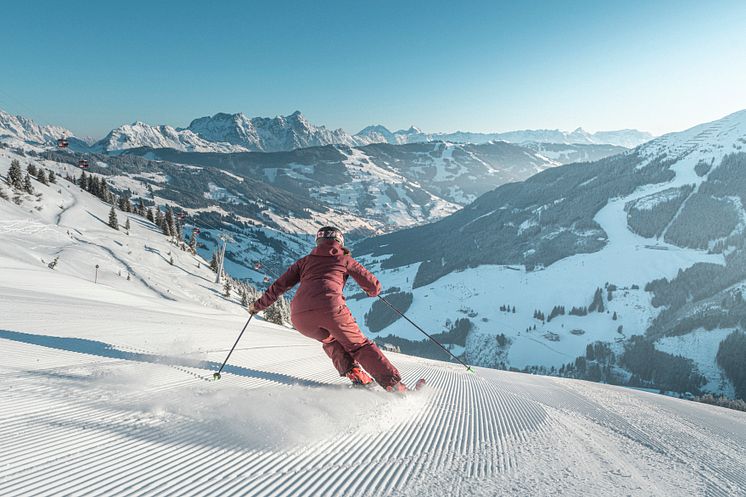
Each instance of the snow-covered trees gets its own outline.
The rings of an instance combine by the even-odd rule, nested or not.
[[[189,243],[189,247],[192,253],[196,253],[197,243],[197,235],[196,230],[193,230],[191,234],[190,240]]]
[[[114,206],[112,206],[109,213],[109,220],[108,225],[112,228],[119,231],[119,227],[117,215]]]
[[[20,161],[13,159],[11,163],[8,173],[8,184],[13,188],[19,190],[24,190],[24,181],[23,174],[21,168]]]
[[[281,296],[275,303],[264,311],[264,318],[269,322],[280,325],[285,325],[290,322],[290,308],[287,299]]]
[[[88,176],[87,176],[85,171],[82,171],[81,175],[78,179],[78,184],[82,190],[88,190]]]
[[[114,196],[109,189],[108,185],[104,179],[93,175],[87,175],[84,170],[79,178],[78,177],[77,183],[80,188],[96,196],[106,203],[113,204],[115,200]]]
[[[48,173],[48,179],[49,183],[54,184],[56,184],[56,176],[54,172],[55,171],[49,170]]]
[[[126,220],[125,225],[125,229],[127,233],[128,236],[129,234],[131,229],[131,225],[129,217],[127,217]]]
[[[603,299],[603,292],[601,288],[597,288],[594,294],[592,302],[588,308],[588,312],[594,312],[596,311],[600,313],[604,312],[605,310]]]
[[[36,177],[39,182],[45,185],[49,184],[47,177],[46,171],[42,168],[38,168],[38,169]]]
[[[118,206],[120,210],[127,213],[131,213],[133,211],[131,202],[128,194],[126,193],[120,196],[118,200]]]
[[[548,322],[552,320],[554,318],[561,315],[565,315],[565,307],[563,306],[554,306],[551,311],[546,320]]]
[[[570,315],[579,316],[586,316],[588,313],[588,308],[584,306],[580,307],[577,307],[573,306],[569,312],[568,314]]]
[[[162,228],[164,223],[164,216],[162,212],[159,208],[156,208],[156,212],[154,218],[154,222],[158,227]]]
[[[29,174],[26,174],[23,181],[22,190],[29,194],[33,194],[34,190],[33,186],[31,182],[31,178]]]
[[[27,173],[33,177],[36,177],[38,173],[38,171],[34,163],[29,163],[27,167]]]

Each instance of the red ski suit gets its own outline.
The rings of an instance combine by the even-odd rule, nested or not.
[[[291,319],[294,326],[300,333],[321,342],[324,350],[331,359],[338,372],[343,376],[359,363],[383,388],[394,385],[401,379],[398,371],[381,352],[377,345],[365,337],[359,328],[345,302],[343,288],[350,275],[370,297],[377,296],[381,290],[380,282],[359,263],[351,257],[350,252],[334,240],[323,240],[311,253],[292,264],[288,270],[273,283],[253,306],[258,311],[264,310],[271,305],[284,293],[300,282],[300,286],[291,303]]]

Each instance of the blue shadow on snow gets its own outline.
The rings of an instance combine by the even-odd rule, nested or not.
[[[156,364],[204,369],[213,372],[218,370],[221,364],[213,361],[202,361],[173,356],[166,356],[146,353],[132,352],[118,349],[111,345],[104,342],[87,339],[39,335],[0,329],[0,339],[3,339],[61,350],[86,354],[115,359]],[[245,377],[261,379],[289,385],[299,385],[313,387],[328,386],[327,384],[311,380],[294,377],[286,374],[262,371],[226,364],[222,372]]]

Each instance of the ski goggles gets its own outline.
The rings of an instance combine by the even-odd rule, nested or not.
[[[322,229],[317,232],[316,236],[316,240],[323,239],[332,239],[338,241],[342,245],[344,245],[344,237],[341,231],[334,229]]]

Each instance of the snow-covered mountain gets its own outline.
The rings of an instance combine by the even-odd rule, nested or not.
[[[446,142],[480,144],[496,141],[505,141],[513,143],[546,143],[572,145],[610,145],[631,148],[652,138],[649,133],[627,130],[588,133],[580,128],[572,132],[553,130],[531,130],[502,133],[426,133],[413,126],[408,129],[392,132],[381,125],[369,126],[353,136],[341,129],[331,130],[322,125],[313,125],[298,111],[286,116],[251,118],[242,113],[231,114],[221,113],[193,120],[187,128],[177,128],[167,125],[150,125],[139,121],[117,127],[96,143],[87,138],[75,138],[69,130],[56,126],[41,126],[22,116],[12,116],[0,110],[0,138],[13,138],[21,142],[33,144],[51,143],[62,137],[73,139],[72,148],[82,152],[119,153],[123,150],[139,148],[171,148],[181,151],[225,153],[247,151],[270,152],[289,151],[294,149],[330,145],[362,146],[375,143],[406,144],[441,141]]]
[[[225,153],[247,151],[269,152],[288,151],[301,148],[338,144],[354,146],[368,144],[368,140],[353,137],[341,129],[333,130],[311,124],[300,112],[296,111],[290,115],[271,118],[258,117],[250,118],[242,113],[233,114],[221,113],[193,120],[187,128],[175,128],[167,125],[153,126],[139,122],[121,126],[94,145],[92,151],[103,152],[115,152],[123,150],[146,147],[153,148],[170,148],[181,151]]]
[[[626,153],[592,163],[574,164],[549,169],[521,182],[505,185],[485,194],[463,209],[437,222],[362,241],[354,248],[371,260],[402,303],[410,302],[413,314],[427,316],[423,321],[429,330],[442,331],[453,346],[471,361],[487,365],[552,371],[559,374],[686,392],[707,391],[746,398],[746,382],[741,375],[746,355],[746,337],[739,330],[746,322],[746,247],[743,236],[746,225],[746,110],[713,122],[659,138]],[[416,338],[404,321],[365,322],[382,337]],[[361,300],[355,309],[361,314],[371,312],[371,303]],[[403,340],[403,351],[421,346]]]
[[[290,115],[271,118],[260,117],[250,118],[242,113],[234,114],[219,113],[211,116],[194,119],[187,129],[207,140],[214,142],[227,142],[244,148],[249,151],[271,152],[286,151],[302,148],[338,144],[353,146],[367,144],[365,140],[356,139],[341,129],[333,130],[311,124],[300,112],[296,111]]]
[[[0,422],[0,495],[181,495],[318,496],[573,495],[636,496],[663,495],[720,496],[741,495],[746,487],[746,416],[740,412],[609,385],[478,368],[471,375],[458,365],[387,352],[407,383],[426,378],[426,389],[402,396],[350,388],[333,368],[318,343],[286,328],[253,318],[218,382],[206,381],[219,366],[248,318],[238,295],[217,284],[205,261],[171,244],[150,221],[131,213],[129,233],[106,226],[111,207],[63,179],[70,166],[0,148],[0,177],[5,177],[12,159],[56,171],[59,183],[48,186],[32,179],[35,195],[12,191],[0,181],[0,200]],[[437,311],[413,307],[409,314],[420,323]],[[398,282],[385,272],[385,287]],[[505,295],[498,290],[493,300],[500,303]],[[126,214],[118,211],[120,225]]]
[[[34,144],[51,144],[56,143],[58,139],[73,136],[72,132],[62,127],[49,125],[39,125],[32,120],[22,116],[14,116],[5,112],[0,109],[0,140],[6,141],[9,139],[14,139],[23,142]]]
[[[113,130],[105,137],[91,147],[91,151],[98,152],[118,152],[129,149],[142,147],[159,148],[171,148],[184,151],[207,152],[219,152],[223,153],[245,151],[245,148],[222,141],[209,141],[202,138],[190,130],[177,129],[166,125],[154,126],[139,122],[123,125]]]
[[[398,144],[437,141],[443,141],[461,143],[486,143],[492,141],[503,141],[520,144],[531,143],[540,144],[591,145],[610,145],[628,148],[633,148],[652,139],[653,135],[649,133],[631,129],[612,131],[602,131],[591,133],[579,128],[571,132],[558,130],[526,130],[495,133],[477,133],[460,131],[451,133],[425,133],[415,127],[393,132],[381,125],[366,127],[354,136],[373,142],[386,142],[392,144]]]
[[[238,175],[250,175],[255,178],[296,191],[302,189],[316,199],[338,204],[342,189],[348,190],[351,196],[348,207],[353,210],[353,205],[367,206],[363,195],[385,194],[386,187],[406,183],[408,190],[434,195],[450,203],[466,204],[498,184],[525,179],[539,171],[562,164],[565,157],[558,154],[556,160],[527,148],[502,142],[478,145],[451,144],[438,142],[401,145],[375,144],[363,147],[325,146],[275,153],[211,154],[183,153],[167,149],[132,149],[129,154],[178,163],[227,169]],[[605,155],[618,153],[620,149],[605,149],[599,152]],[[406,204],[413,206],[423,203],[413,198]]]

